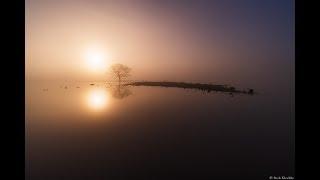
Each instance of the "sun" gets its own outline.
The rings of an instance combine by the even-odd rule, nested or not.
[[[106,69],[109,58],[107,55],[107,53],[100,48],[94,47],[87,49],[85,56],[86,65],[87,69],[91,70],[92,71],[98,72],[103,71]]]

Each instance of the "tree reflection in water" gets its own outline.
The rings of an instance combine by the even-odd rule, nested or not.
[[[130,87],[123,85],[120,84],[113,86],[110,88],[112,93],[112,96],[117,99],[123,99],[131,95],[132,93],[129,88]]]

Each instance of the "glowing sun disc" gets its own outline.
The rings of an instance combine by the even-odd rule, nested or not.
[[[86,67],[91,70],[94,71],[98,71],[105,70],[106,68],[106,61],[108,60],[106,54],[101,50],[96,48],[94,49],[90,49],[86,52],[85,56],[86,62]]]

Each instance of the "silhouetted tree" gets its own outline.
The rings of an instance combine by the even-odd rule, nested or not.
[[[111,66],[111,70],[113,74],[118,81],[118,85],[119,84],[123,81],[122,80],[130,76],[130,71],[132,70],[128,67],[122,64],[115,64]]]

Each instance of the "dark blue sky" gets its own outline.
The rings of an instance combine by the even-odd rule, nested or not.
[[[142,1],[154,12],[158,11],[164,13],[169,13],[184,22],[186,26],[181,28],[181,31],[188,31],[191,37],[190,43],[199,42],[199,44],[195,43],[195,46],[200,46],[205,49],[206,48],[213,52],[218,51],[222,51],[226,54],[231,54],[227,58],[222,60],[225,65],[221,69],[222,74],[216,73],[212,73],[212,77],[222,77],[229,80],[234,83],[237,83],[235,79],[238,78],[240,84],[248,84],[252,85],[256,83],[258,87],[274,87],[286,89],[292,88],[294,83],[294,0],[209,0],[189,1],[169,0],[167,1]],[[218,61],[214,58],[209,58],[203,61]],[[211,74],[209,69],[206,69],[207,74]],[[246,83],[239,79],[246,79]],[[206,63],[209,67],[211,63]],[[212,63],[214,67],[216,63]]]

